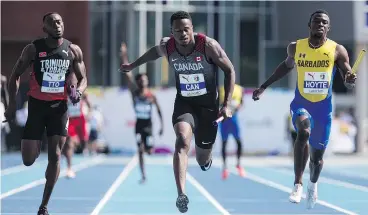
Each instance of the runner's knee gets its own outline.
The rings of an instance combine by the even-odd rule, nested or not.
[[[176,135],[176,149],[180,149],[189,150],[191,140],[192,132],[190,124],[189,124],[185,122],[178,122],[174,127],[174,128]]]
[[[61,148],[64,144],[60,143],[62,142],[64,137],[54,136],[48,138],[48,146],[49,144],[48,153],[48,159],[49,163],[57,163],[60,161],[61,157]]]
[[[316,149],[312,147],[311,146],[310,153],[310,163],[315,166],[318,166],[323,165],[324,161],[323,160],[323,156],[325,151],[324,149],[322,150]]]
[[[144,144],[145,143],[141,142],[139,144],[138,150],[139,148],[139,153],[142,154],[143,154],[145,150]]]
[[[212,156],[212,148],[207,149],[201,148],[198,146],[196,146],[196,157],[197,163],[201,166],[206,165],[208,163]]]
[[[187,133],[183,132],[178,132],[176,136],[176,148],[178,149],[182,149],[189,150],[190,144],[190,140],[188,136],[190,136]]]
[[[222,144],[222,153],[225,154],[226,153],[226,149],[227,141],[223,141]]]
[[[23,164],[26,166],[31,166],[35,161],[39,155],[40,151],[40,146],[41,142],[38,140],[22,140],[21,147]]]
[[[240,149],[242,148],[242,143],[240,139],[236,139],[236,143],[239,150]]]
[[[309,129],[299,129],[297,133],[297,140],[300,140],[297,142],[301,143],[306,144],[306,143],[309,139],[310,135],[310,133]]]
[[[26,166],[30,166],[35,162],[36,158],[37,157],[22,157],[23,159],[23,164]]]
[[[61,157],[61,150],[59,149],[58,149],[51,151],[49,149],[48,161],[51,163],[56,163],[60,161]]]
[[[314,166],[319,166],[323,165],[324,162],[322,158],[313,159],[311,155],[310,160],[310,164]]]

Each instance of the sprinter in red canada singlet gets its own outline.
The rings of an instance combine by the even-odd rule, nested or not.
[[[155,46],[150,49],[133,63],[121,65],[120,71],[129,71],[149,61],[155,60],[163,56],[166,57],[172,70],[175,74],[177,93],[172,117],[172,121],[176,137],[175,149],[173,161],[173,165],[178,194],[176,205],[180,212],[185,213],[188,209],[189,200],[185,193],[185,186],[188,155],[192,136],[195,135],[196,153],[196,159],[202,170],[205,171],[209,169],[212,163],[212,149],[216,138],[217,130],[213,123],[221,114],[225,119],[232,116],[231,110],[227,107],[230,103],[235,82],[235,71],[233,66],[226,54],[217,41],[202,34],[193,32],[192,20],[190,14],[184,11],[178,11],[171,16],[171,30],[172,36],[163,38],[159,45]],[[219,104],[217,84],[217,75],[214,69],[217,65],[224,73],[224,103],[219,111]]]
[[[23,135],[21,145],[22,157],[24,165],[31,166],[35,161],[39,155],[42,135],[46,127],[48,139],[48,164],[46,172],[46,182],[42,201],[37,215],[49,215],[47,207],[51,194],[60,172],[60,163],[61,151],[65,142],[68,130],[67,100],[69,93],[69,97],[74,104],[78,103],[87,86],[86,71],[85,65],[83,59],[83,54],[80,47],[63,38],[64,28],[64,24],[61,16],[55,12],[44,14],[43,21],[43,31],[48,35],[44,38],[35,40],[24,48],[19,58],[14,67],[9,83],[9,106],[5,113],[6,120],[13,120],[15,116],[16,106],[16,95],[18,91],[20,77],[30,65],[33,65],[33,70],[30,76],[30,89],[28,93],[29,97],[28,116]],[[78,80],[76,88],[76,92],[70,93],[67,80],[72,69]]]

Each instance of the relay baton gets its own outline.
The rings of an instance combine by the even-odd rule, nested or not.
[[[76,97],[76,93],[77,93],[75,85],[71,85],[70,87],[71,97],[75,98]],[[73,103],[74,107],[75,106],[77,105]]]
[[[71,85],[70,88],[71,92],[71,96],[74,97],[76,96],[76,89],[75,85]]]
[[[359,54],[357,59],[354,64],[352,70],[353,73],[356,74],[359,66],[360,65],[362,60],[366,53],[366,50],[362,49]]]
[[[213,123],[214,126],[218,126],[218,124],[225,118],[222,116],[220,117],[215,121]]]

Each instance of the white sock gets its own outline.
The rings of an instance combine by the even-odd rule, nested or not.
[[[309,180],[308,188],[312,190],[315,190],[317,187],[317,183],[318,182],[314,183],[310,181]]]

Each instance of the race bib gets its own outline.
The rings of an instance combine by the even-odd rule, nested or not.
[[[151,117],[151,106],[150,104],[137,102],[135,105],[136,118],[137,117],[139,119],[150,119]]]
[[[62,93],[64,92],[65,78],[65,74],[59,73],[59,74],[44,72],[43,74],[43,78],[42,83],[41,92],[50,93]]]
[[[326,72],[307,72],[305,73],[304,82],[304,93],[309,94],[328,94],[329,86],[329,80],[328,73]]]
[[[191,97],[203,95],[207,93],[207,91],[203,74],[193,74],[187,75],[183,74],[179,74],[180,86],[181,91],[181,95],[185,97]]]
[[[82,115],[81,104],[80,102],[75,104],[74,106],[71,102],[68,102],[68,113],[69,117],[78,117]]]

